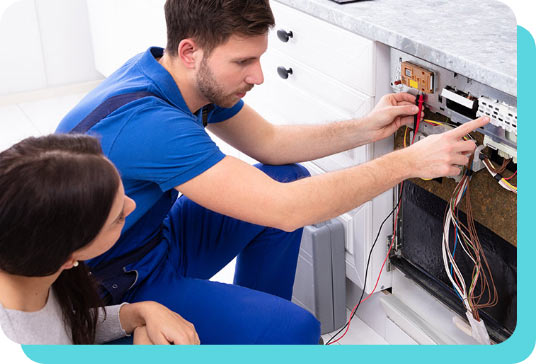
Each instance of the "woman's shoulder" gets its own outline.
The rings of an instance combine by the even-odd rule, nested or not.
[[[41,310],[33,312],[27,312],[16,310],[7,309],[0,304],[0,324],[6,336],[11,340],[17,343],[27,345],[68,344],[72,344],[72,340],[68,330],[66,328],[62,316],[62,310],[58,303],[52,290],[51,290],[46,304]]]

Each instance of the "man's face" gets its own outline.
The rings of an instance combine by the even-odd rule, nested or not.
[[[266,51],[268,39],[267,35],[248,37],[231,36],[227,42],[213,49],[208,58],[205,54],[200,64],[196,76],[197,87],[202,96],[210,102],[222,107],[231,107],[239,101],[249,91],[256,85],[260,84],[264,81],[260,63],[260,57]]]

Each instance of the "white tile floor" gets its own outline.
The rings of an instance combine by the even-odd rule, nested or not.
[[[81,85],[78,90],[75,86],[72,93],[47,97],[47,92],[42,92],[40,97],[36,98],[34,94],[29,95],[27,99],[22,95],[17,95],[13,103],[0,103],[0,151],[4,150],[21,140],[30,136],[38,136],[53,133],[57,125],[64,115],[84,97],[88,90],[86,85]],[[358,317],[354,317],[348,333],[334,345],[364,345],[387,344],[387,342],[362,321]],[[235,259],[212,278],[212,280],[227,283],[232,283],[234,273]],[[324,342],[328,341],[335,332],[323,335]],[[48,94],[56,94],[55,91]],[[349,316],[349,310],[346,315]]]
[[[333,345],[388,345],[388,343],[365,323],[356,316],[353,317],[350,327],[347,333],[338,341]],[[337,330],[333,332],[321,336],[326,344],[330,338],[340,330]],[[347,319],[348,319],[351,311],[347,310]],[[343,331],[341,335],[345,332]]]
[[[20,102],[6,105],[0,106],[0,151],[5,149],[25,138],[31,136],[38,136],[53,133],[57,125],[64,115],[84,97],[85,92],[59,96],[37,100],[27,101],[24,100],[24,95],[20,95]]]

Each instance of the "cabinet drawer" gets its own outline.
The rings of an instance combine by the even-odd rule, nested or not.
[[[350,118],[350,114],[340,109],[326,103],[322,100],[318,99],[302,89],[294,87],[290,82],[283,82],[274,77],[271,78],[265,77],[265,84],[255,88],[244,98],[245,102],[252,107],[270,122],[274,124],[320,124]],[[282,117],[282,119],[271,119],[271,117]]]
[[[360,164],[372,159],[372,151],[370,145],[366,145],[350,150],[312,161],[316,165],[323,169],[324,171],[329,172],[339,170]]]
[[[271,6],[275,16],[276,25],[270,33],[269,48],[277,49],[297,60],[307,64],[325,74],[330,76],[351,87],[368,95],[375,95],[374,42],[321,20],[279,3],[272,1]],[[292,37],[286,42],[281,41],[277,36],[277,30],[292,31]]]
[[[341,110],[350,117],[361,117],[366,115],[374,106],[374,97],[365,94],[357,91],[309,66],[302,63],[276,50],[270,50],[261,60],[265,78],[265,82],[271,87],[278,89],[285,86],[289,86],[306,92],[317,98],[327,105]],[[278,68],[282,68],[289,71],[288,78],[284,79],[278,73]],[[295,104],[299,108],[308,107],[307,103],[306,105]]]
[[[346,110],[329,103],[324,99],[318,98],[305,91],[308,88],[298,87],[291,81],[282,79],[277,76],[265,76],[266,85],[262,85],[250,92],[245,99],[246,103],[254,108],[261,115],[273,124],[319,124],[363,116],[372,108],[372,97],[361,98],[353,93],[347,94],[341,93],[341,98],[349,101]],[[371,147],[367,145],[313,161],[325,171],[337,170],[365,162],[371,158]],[[321,85],[319,89],[326,90]]]

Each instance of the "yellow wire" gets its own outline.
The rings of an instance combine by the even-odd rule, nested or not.
[[[439,125],[444,125],[444,123],[432,120],[428,120],[424,119],[423,121],[434,124]]]
[[[431,123],[437,125],[445,125],[447,124],[437,121],[424,119],[425,122]],[[463,136],[464,140],[468,140],[467,136]]]
[[[517,187],[512,185],[513,184],[511,184],[506,180],[503,178],[502,181],[503,182],[507,184],[508,186],[517,191]]]

